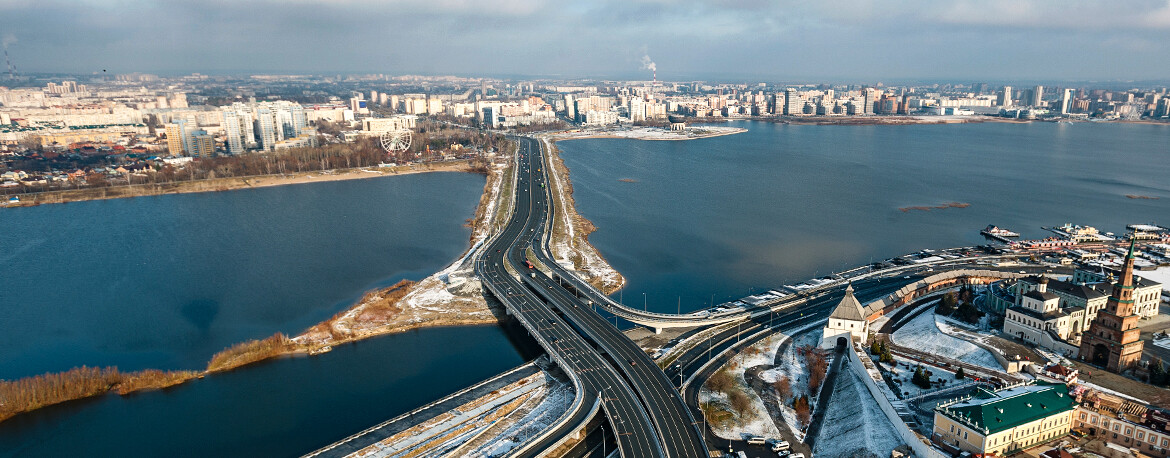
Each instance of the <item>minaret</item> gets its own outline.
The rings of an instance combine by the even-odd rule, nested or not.
[[[1131,243],[1120,278],[1113,286],[1111,294],[1104,309],[1099,312],[1082,337],[1081,347],[1079,356],[1082,360],[1105,367],[1112,372],[1121,372],[1131,367],[1141,359],[1144,343],[1140,338],[1140,329],[1136,326],[1140,318],[1134,311],[1134,285],[1133,281],[1135,241],[1131,239]]]

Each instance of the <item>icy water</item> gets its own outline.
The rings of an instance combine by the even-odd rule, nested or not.
[[[630,283],[617,297],[631,305],[662,312],[688,311],[769,288],[919,250],[987,243],[977,232],[990,223],[1020,232],[1026,239],[1052,235],[1040,228],[1072,222],[1119,233],[1130,223],[1170,223],[1170,126],[1123,124],[988,123],[953,125],[882,126],[802,126],[743,121],[728,124],[749,129],[747,133],[694,141],[578,140],[557,143],[572,176],[579,211],[599,228],[589,239]],[[968,203],[970,207],[900,211],[903,207],[944,205],[950,202]],[[1151,196],[1159,199],[1129,199],[1126,194]]]
[[[116,366],[122,369],[202,369],[212,354],[232,344],[281,332],[294,335],[351,304],[365,291],[406,278],[421,279],[453,261],[467,248],[470,231],[463,223],[472,216],[485,180],[478,174],[438,173],[284,186],[247,190],[72,203],[0,210],[0,380],[81,366]]]

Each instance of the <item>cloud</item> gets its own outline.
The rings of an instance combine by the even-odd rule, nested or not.
[[[555,3],[534,0],[139,0],[0,0],[0,29],[20,38],[21,67],[32,70],[88,72],[95,68],[160,72],[381,72],[385,73],[528,74],[637,77],[660,64],[671,71],[665,78],[686,79],[696,75],[735,75],[767,80],[832,77],[861,81],[895,77],[1015,78],[1047,75],[1052,78],[1149,78],[1170,75],[1170,62],[1153,57],[1170,52],[1165,33],[1170,27],[1170,1],[1036,0],[832,0],[816,3],[793,0],[569,0]],[[656,51],[651,60],[646,48]]]

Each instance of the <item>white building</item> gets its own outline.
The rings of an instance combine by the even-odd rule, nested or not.
[[[845,295],[830,315],[826,326],[823,331],[821,347],[827,349],[833,348],[843,343],[847,344],[854,339],[864,344],[867,339],[869,330],[868,321],[863,308],[854,295],[854,290],[851,284],[845,289]]]

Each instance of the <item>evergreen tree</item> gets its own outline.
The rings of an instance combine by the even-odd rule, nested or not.
[[[951,315],[955,310],[958,303],[957,296],[954,292],[947,292],[942,297],[936,310],[936,313],[943,315]]]
[[[956,379],[961,379],[965,378],[965,373],[963,368],[959,367],[955,374],[954,374]]]
[[[916,368],[912,378],[912,383],[924,389],[928,389],[931,388],[931,384],[929,376],[924,368],[920,365]]]
[[[1167,372],[1161,360],[1157,358],[1150,361],[1149,379],[1149,383],[1156,386],[1163,386],[1167,384]]]

